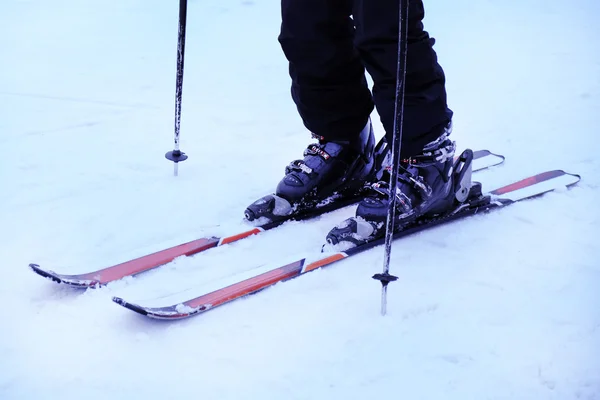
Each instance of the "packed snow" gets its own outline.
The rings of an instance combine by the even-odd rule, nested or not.
[[[437,39],[436,50],[447,75],[449,104],[455,112],[453,136],[460,148],[487,149],[508,156],[504,165],[475,175],[489,189],[553,168],[581,174],[578,186],[395,242],[390,270],[401,278],[389,287],[388,316],[379,316],[380,284],[370,278],[384,265],[381,247],[186,320],[174,322],[151,321],[111,302],[111,296],[154,302],[293,255],[319,250],[329,229],[353,213],[352,209],[341,210],[310,222],[295,222],[257,236],[192,257],[180,258],[162,268],[87,292],[63,287],[41,278],[26,267],[31,261],[62,273],[88,272],[200,237],[231,233],[243,227],[244,206],[273,190],[288,162],[299,157],[310,140],[290,98],[287,64],[277,41],[281,6],[277,0],[189,0],[180,148],[191,157],[180,165],[178,178],[163,154],[173,148],[173,132],[178,2],[159,0],[1,0],[0,5],[0,149],[0,253],[4,259],[0,267],[0,399],[392,399],[600,399],[600,103],[599,4],[598,0],[426,1],[426,29]],[[383,134],[377,115],[373,115],[379,137]]]

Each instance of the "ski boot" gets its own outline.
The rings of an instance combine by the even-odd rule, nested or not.
[[[455,161],[455,143],[448,138],[451,129],[450,124],[439,139],[425,146],[423,153],[408,160],[401,160],[397,186],[394,230],[399,231],[404,227],[421,219],[444,215],[455,210],[471,196],[471,178],[473,151],[467,150]],[[384,236],[389,205],[389,167],[383,175],[385,179],[371,186],[371,193],[359,203],[355,217],[347,219],[331,230],[327,236],[327,242],[339,249],[348,249]]]
[[[304,159],[294,161],[286,167],[284,178],[279,182],[275,193],[265,196],[251,204],[245,211],[245,217],[249,222],[260,219],[259,223],[266,223],[290,218],[313,210],[317,208],[327,206],[350,199],[354,202],[358,201],[360,193],[365,190],[365,184],[374,182],[377,156],[382,151],[383,141],[376,147],[372,126],[369,120],[356,139],[352,141],[328,141],[321,137],[312,136],[319,142],[308,146],[304,153]]]

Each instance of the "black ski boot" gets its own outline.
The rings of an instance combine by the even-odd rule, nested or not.
[[[471,171],[472,151],[468,150],[454,162],[455,144],[448,138],[450,131],[450,125],[439,139],[425,146],[422,154],[407,160],[401,160],[398,181],[394,227],[396,232],[405,226],[423,217],[432,217],[446,213],[454,209],[468,198],[471,185]],[[346,249],[384,236],[389,202],[389,166],[382,178],[383,180],[371,186],[371,193],[359,203],[355,217],[344,221],[333,229],[327,236],[328,243]]]
[[[355,141],[327,141],[315,136],[320,142],[309,145],[305,151],[303,160],[296,160],[286,167],[285,176],[279,183],[275,194],[265,196],[250,205],[245,212],[246,219],[250,221],[263,218],[261,222],[269,222],[288,218],[293,215],[341,200],[351,198],[356,198],[365,188],[365,184],[374,182],[375,160],[375,140],[370,119]]]

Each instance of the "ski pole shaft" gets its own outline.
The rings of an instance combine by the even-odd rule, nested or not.
[[[180,137],[180,129],[182,102],[182,94],[184,67],[185,44],[187,11],[187,0],[180,0],[179,5],[178,45],[177,46],[177,69],[176,82],[175,105],[174,147],[174,150],[166,153],[165,157],[174,162],[174,175],[178,176],[178,162],[187,160],[187,155],[180,151],[179,145]]]
[[[403,128],[404,102],[407,48],[409,0],[399,0],[398,59],[396,81],[395,116],[393,131],[392,146],[392,164],[390,178],[390,189],[385,238],[383,274],[376,274],[373,278],[378,280],[382,283],[381,314],[385,315],[387,311],[387,285],[398,278],[389,274],[389,270],[391,255],[391,248],[394,231],[394,225],[396,202],[397,198],[396,193],[398,185],[398,178],[400,159]]]

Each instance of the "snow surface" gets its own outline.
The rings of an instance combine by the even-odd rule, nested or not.
[[[231,232],[242,225],[243,207],[274,188],[288,162],[299,157],[310,140],[290,99],[286,62],[278,45],[279,2],[272,0],[189,0],[181,147],[189,156],[176,179],[163,154],[172,148],[177,16],[177,2],[160,0],[1,0],[0,5],[0,149],[0,252],[2,256],[0,288],[0,399],[561,399],[599,399],[600,395],[600,150],[597,131],[600,124],[599,2],[595,0],[427,1],[426,27],[437,39],[437,52],[447,74],[450,105],[456,111],[454,137],[461,147],[486,148],[508,156],[505,166],[477,175],[489,189],[544,170],[560,168],[583,175],[579,187],[408,238],[393,245],[391,269],[401,279],[390,286],[388,317],[379,316],[380,287],[370,276],[382,269],[382,249],[376,249],[188,320],[168,323],[147,320],[109,301],[114,294],[132,301],[167,296],[202,282],[211,282],[285,256],[320,248],[327,230],[353,212],[343,210],[309,223],[297,223],[191,258],[184,258],[153,272],[86,292],[60,287],[33,274],[26,266],[32,261],[64,273],[82,272],[113,264],[202,236]]]

